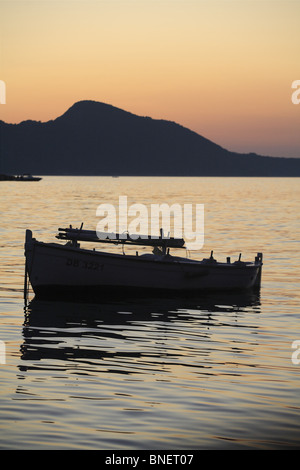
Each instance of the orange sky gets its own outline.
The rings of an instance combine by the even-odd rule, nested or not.
[[[117,0],[36,0],[0,0],[0,79],[6,83],[6,104],[0,105],[0,119],[13,123],[28,119],[47,121],[61,115],[76,101],[90,99],[108,103],[140,115],[172,120],[184,125],[230,150],[261,153],[267,155],[300,157],[300,106],[292,103],[292,82],[300,78],[300,2],[296,0]]]

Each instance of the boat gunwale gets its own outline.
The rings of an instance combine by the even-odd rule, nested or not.
[[[156,257],[150,253],[146,253],[141,255],[125,254],[113,253],[101,251],[97,251],[94,249],[89,249],[67,245],[62,245],[58,243],[46,242],[39,241],[33,238],[30,241],[25,243],[25,256],[28,249],[28,245],[32,244],[34,249],[36,245],[47,248],[71,252],[78,254],[93,256],[101,256],[109,258],[122,259],[127,259],[131,261],[150,263],[161,263],[165,265],[183,265],[203,268],[238,269],[256,269],[262,267],[263,261],[251,262],[236,261],[232,263],[220,262],[215,260],[211,261],[209,259],[197,260],[169,255],[158,256]],[[150,255],[148,257],[143,255]]]

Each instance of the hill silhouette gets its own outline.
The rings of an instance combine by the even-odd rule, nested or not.
[[[138,116],[107,104],[93,101],[81,101],[76,103],[61,116],[48,122],[24,121],[18,124],[10,124],[0,121],[1,154],[0,165],[0,173],[14,174],[29,173],[43,175],[126,175],[140,176],[144,175],[155,176],[300,176],[300,159],[261,156],[254,154],[242,154],[231,152],[177,123]]]

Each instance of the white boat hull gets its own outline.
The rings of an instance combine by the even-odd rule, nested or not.
[[[262,262],[258,261],[254,263],[216,263],[195,261],[170,256],[158,257],[151,255],[138,256],[115,254],[83,249],[55,243],[45,243],[37,241],[33,238],[31,231],[27,229],[25,246],[26,270],[31,285],[37,299],[72,299],[81,298],[87,300],[92,300],[109,295],[126,294],[134,295],[147,294],[173,294],[191,293],[195,294],[205,291],[247,290],[252,288],[259,287]]]

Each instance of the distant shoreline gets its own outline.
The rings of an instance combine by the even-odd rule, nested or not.
[[[43,123],[35,121],[25,121],[18,124],[7,124],[0,120],[1,146],[1,172],[8,175],[24,174],[28,172],[47,175],[113,176],[188,177],[198,176],[209,177],[286,177],[300,176],[300,158],[262,156],[252,152],[246,154],[231,152],[201,135],[172,121],[154,119],[147,117],[139,116],[107,104],[93,101],[80,101],[71,106],[64,114],[51,121]]]
[[[129,175],[102,175],[80,174],[82,175],[74,174],[45,174],[38,177],[42,179],[49,177],[66,177],[70,178],[75,177],[82,178],[86,177],[97,178],[110,178],[114,179],[123,178],[261,178],[259,179],[266,178],[300,178],[300,176],[295,176],[291,175],[287,176],[273,175],[268,176],[260,175],[223,175]],[[0,181],[12,181],[16,182],[20,181],[24,181],[14,176],[8,175],[0,175]]]

